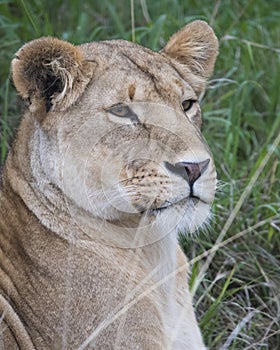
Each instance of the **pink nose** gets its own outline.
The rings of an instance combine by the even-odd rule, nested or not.
[[[165,166],[168,170],[174,174],[183,178],[188,182],[191,189],[192,191],[192,187],[195,182],[203,173],[207,168],[210,162],[210,159],[206,159],[205,161],[199,162],[180,162],[173,165],[169,162],[165,162]]]
[[[183,166],[187,172],[189,185],[192,186],[196,180],[200,177],[207,168],[209,164],[210,160],[208,159],[206,160],[198,163],[188,162],[184,162],[178,163],[178,165]]]

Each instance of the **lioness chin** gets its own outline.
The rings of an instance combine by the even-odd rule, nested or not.
[[[187,261],[177,242],[178,232],[193,232],[207,220],[216,188],[216,174],[212,157],[200,133],[201,117],[198,99],[212,73],[218,50],[217,40],[212,30],[205,22],[195,21],[175,33],[159,53],[133,43],[120,40],[88,43],[78,46],[50,37],[38,39],[24,45],[16,54],[12,62],[12,79],[19,94],[26,102],[27,108],[1,174],[0,204],[0,349],[63,349],[200,350],[205,349],[195,316],[187,283]]]

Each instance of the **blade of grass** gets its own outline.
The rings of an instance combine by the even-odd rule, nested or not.
[[[136,41],[135,34],[135,23],[134,8],[134,0],[132,0],[130,1],[131,13],[131,26],[132,38],[132,42],[135,42]]]
[[[201,321],[200,322],[200,326],[202,327],[210,321],[213,316],[213,313],[216,313],[216,310],[221,306],[221,302],[224,297],[228,287],[230,283],[235,271],[235,267],[233,267],[233,268],[228,276],[218,297],[211,305],[210,307],[204,315]]]
[[[152,50],[156,50],[158,47],[159,40],[161,35],[162,35],[162,30],[164,23],[166,19],[166,15],[161,15],[154,24],[151,28],[150,33],[149,32],[150,39],[148,43],[148,47],[152,49]]]
[[[226,341],[220,349],[221,350],[227,350],[231,344],[233,342],[244,327],[259,311],[258,310],[254,310],[250,312],[241,320],[240,321],[234,329],[229,336]]]
[[[115,8],[110,2],[106,0],[105,3],[105,4],[116,27],[119,32],[119,34],[123,39],[125,36],[125,28],[121,21],[120,17],[119,17]]]
[[[32,15],[27,6],[24,0],[20,0],[21,3],[28,18],[34,30],[35,30],[36,34],[38,37],[41,36],[41,33],[38,28],[34,20]]]

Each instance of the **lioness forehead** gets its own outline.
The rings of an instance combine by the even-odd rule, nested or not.
[[[121,40],[115,40],[111,41],[107,41],[88,43],[80,46],[87,60],[97,62],[97,69],[101,70],[103,73],[100,79],[104,81],[107,74],[113,79],[110,82],[113,86],[115,82],[120,87],[120,80],[124,85],[134,80],[138,83],[142,82],[147,89],[149,88],[153,90],[153,98],[157,95],[164,99],[171,101],[173,94],[182,95],[189,89],[189,98],[195,97],[196,95],[192,88],[192,85],[196,86],[197,82],[197,78],[189,72],[187,68],[176,64],[167,56],[162,53],[156,52],[134,43]]]
[[[95,61],[105,67],[112,70],[132,70],[138,72],[144,73],[152,78],[153,78],[153,74],[158,74],[168,69],[169,74],[177,72],[170,65],[170,60],[163,56],[163,55],[133,43],[122,40],[97,42],[81,45],[83,51],[86,59]]]
[[[152,64],[156,66],[156,63],[168,64],[169,63],[165,57],[159,53],[151,50],[135,43],[130,42],[123,40],[112,40],[106,41],[95,42],[83,44],[79,46],[82,50],[86,59],[90,60],[94,59],[103,60],[109,64],[113,62],[118,63],[124,63],[124,61],[131,60],[143,65]]]

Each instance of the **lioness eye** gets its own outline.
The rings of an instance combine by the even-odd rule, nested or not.
[[[137,124],[140,122],[136,113],[126,105],[117,105],[107,109],[107,113],[108,112],[119,117],[126,118],[130,118],[130,119],[133,124]]]
[[[118,105],[106,110],[109,112],[117,116],[122,117],[131,117],[132,112],[130,108],[128,106],[124,105]]]
[[[192,107],[193,105],[196,101],[192,99],[188,99],[190,100],[186,100],[182,102],[182,107],[184,111],[185,112],[189,111]]]

